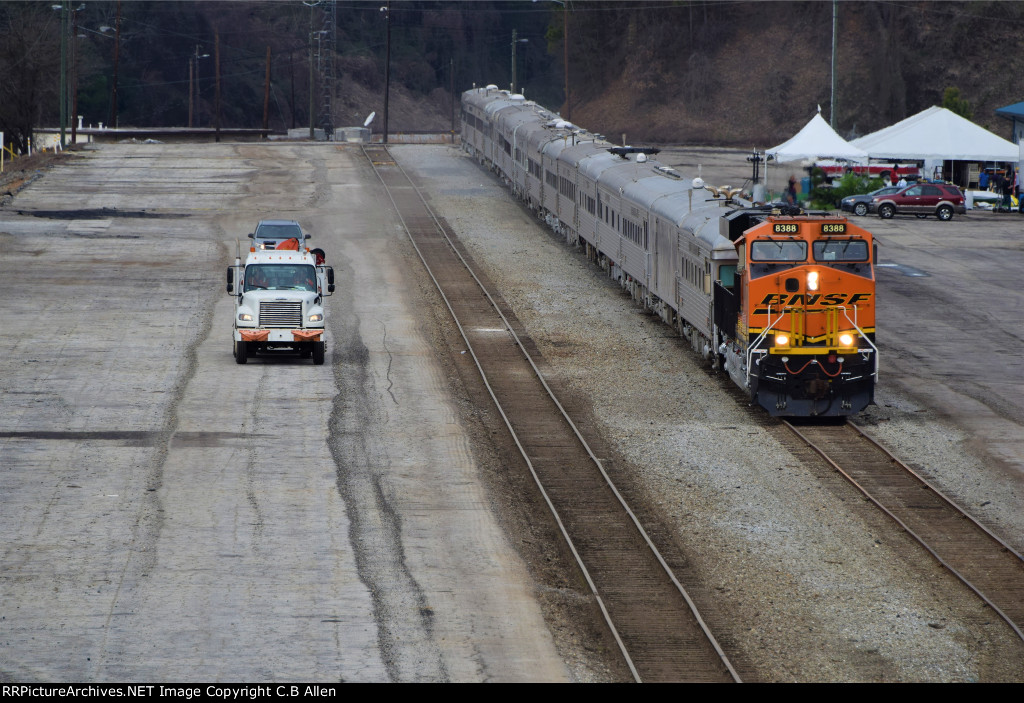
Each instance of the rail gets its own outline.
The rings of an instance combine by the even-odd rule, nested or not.
[[[608,601],[596,583],[561,514],[539,474],[523,439],[517,431],[490,379],[468,333],[460,320],[450,299],[416,240],[411,227],[378,167],[383,164],[392,165],[401,172],[412,188],[434,227],[482,292],[490,307],[497,315],[534,375],[597,470],[608,488],[688,608],[692,617],[715,652],[732,681],[739,682],[740,677],[698,611],[696,606],[610,478],[601,461],[595,454],[559,400],[499,305],[454,243],[420,191],[383,145],[364,146],[363,150],[388,194],[418,255],[451,314],[487,390],[522,456],[543,499],[577,564],[634,679],[638,682],[644,680],[609,610]],[[387,161],[373,155],[382,151],[388,154]]]

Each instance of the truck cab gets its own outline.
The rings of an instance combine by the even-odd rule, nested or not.
[[[323,298],[334,293],[334,268],[317,262],[317,258],[306,249],[297,250],[251,250],[244,264],[238,261],[227,269],[227,292],[234,296],[233,351],[237,364],[244,364],[252,355],[296,354],[304,358],[312,358],[314,364],[323,364],[325,357],[325,313]]]

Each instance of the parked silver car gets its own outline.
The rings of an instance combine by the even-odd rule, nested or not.
[[[261,220],[253,232],[247,236],[253,240],[253,246],[257,249],[274,249],[279,244],[287,239],[294,238],[301,244],[312,236],[303,232],[298,222],[293,220]]]

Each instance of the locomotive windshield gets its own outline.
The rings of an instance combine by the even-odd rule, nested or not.
[[[822,240],[813,242],[813,253],[815,261],[822,262],[863,262],[869,259],[867,242],[860,239],[851,239],[849,240]]]
[[[751,245],[751,262],[804,262],[807,258],[807,242],[800,240],[778,240],[765,239],[754,241]]]

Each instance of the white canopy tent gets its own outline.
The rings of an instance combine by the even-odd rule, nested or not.
[[[860,148],[853,146],[837,134],[822,117],[820,111],[794,136],[782,144],[767,150],[766,155],[773,158],[777,163],[794,162],[812,162],[822,159],[843,160],[859,164],[868,162],[868,154]],[[774,183],[771,190],[779,190],[778,183]],[[766,168],[766,181],[769,173]]]
[[[942,167],[944,161],[987,162],[1017,162],[1019,155],[1019,147],[945,108],[934,106],[891,126],[852,141],[851,144],[866,151],[872,159],[897,161],[916,160],[924,162],[925,174],[931,175],[937,167]]]
[[[766,155],[774,157],[777,162],[791,162],[808,160],[827,159],[845,160],[860,163],[867,162],[868,153],[862,149],[852,145],[841,137],[828,125],[819,112],[791,139],[776,147],[766,150]]]

